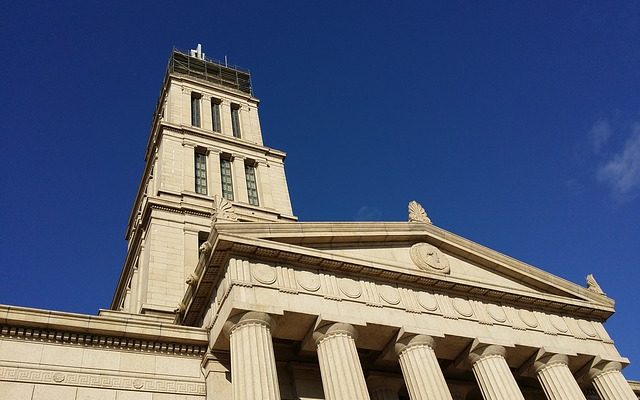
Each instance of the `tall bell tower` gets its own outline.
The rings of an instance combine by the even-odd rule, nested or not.
[[[250,72],[205,58],[200,45],[187,54],[174,49],[171,54],[153,119],[145,156],[145,167],[127,226],[128,252],[111,306],[114,310],[171,317],[186,288],[185,281],[197,263],[199,244],[205,240],[211,227],[211,216],[215,200],[224,199],[232,204],[238,221],[294,222],[284,167],[285,152],[264,146],[258,114],[259,100],[253,96]]]

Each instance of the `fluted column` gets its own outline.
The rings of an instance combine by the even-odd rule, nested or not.
[[[469,353],[469,359],[472,365],[473,372],[485,400],[525,400],[510,370],[505,358],[506,350],[504,347],[497,345],[487,345],[479,344]]]
[[[313,333],[316,342],[324,392],[326,400],[370,400],[362,369],[355,344],[356,330],[352,325],[343,323],[333,323],[321,327]]]
[[[585,396],[579,386],[568,366],[568,357],[563,354],[556,354],[548,353],[534,362],[534,367],[539,381],[546,395],[547,399],[552,400],[586,400]]]
[[[602,400],[638,400],[633,392],[627,381],[621,373],[622,365],[618,362],[605,362],[607,361],[598,364],[589,371],[589,375],[593,381],[594,386],[599,395]]]
[[[272,318],[267,314],[259,312],[247,312],[231,319],[225,327],[230,338],[231,370],[232,391],[234,400],[280,400],[280,395],[271,334]]]
[[[408,391],[411,400],[452,400],[452,398],[441,369],[438,363],[434,350],[435,346],[435,342],[432,337],[424,335],[415,335],[399,340],[396,344],[396,351],[399,357],[401,368]]]
[[[401,378],[380,373],[373,373],[368,375],[366,380],[370,395],[372,400],[399,400],[398,391],[402,386],[403,382]]]

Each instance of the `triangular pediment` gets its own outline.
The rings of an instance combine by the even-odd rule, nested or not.
[[[430,224],[418,223],[395,223],[389,222],[355,223],[220,223],[215,225],[209,239],[212,246],[211,256],[204,262],[201,258],[196,275],[201,276],[207,269],[214,270],[221,268],[226,257],[232,253],[273,263],[290,264],[342,274],[356,275],[362,278],[416,286],[429,290],[487,299],[557,312],[604,320],[614,312],[613,300],[535,267],[519,261]],[[184,300],[195,296],[204,299],[208,290],[198,285]],[[210,285],[215,280],[212,272],[207,272]]]
[[[613,301],[605,296],[594,292],[545,271],[512,258],[430,224],[377,222],[371,223],[349,222],[345,223],[291,223],[257,224],[236,224],[219,228],[220,232],[281,244],[288,245],[290,251],[312,252],[315,256],[341,260],[370,267],[426,276],[444,282],[441,286],[446,288],[446,282],[452,285],[491,289],[520,295],[527,294],[537,297],[570,302],[576,301],[613,312]],[[439,249],[449,263],[449,272],[445,274],[422,268],[411,257],[411,247],[421,242]]]

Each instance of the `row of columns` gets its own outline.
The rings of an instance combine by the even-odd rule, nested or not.
[[[257,312],[247,312],[234,318],[226,325],[230,341],[233,400],[251,400],[256,399],[279,400],[280,396],[271,333],[274,321],[268,314]],[[332,323],[320,327],[314,333],[313,338],[316,342],[323,387],[326,400],[397,400],[400,385],[380,382],[366,382],[355,344],[358,332],[352,325],[344,323]],[[435,339],[426,335],[410,335],[397,341],[395,348],[411,400],[453,400],[435,353]],[[473,346],[468,357],[475,377],[485,400],[525,400],[505,359],[506,350],[503,346],[479,343]],[[586,400],[568,366],[567,355],[547,353],[537,358],[533,365],[540,383],[548,400]],[[622,366],[614,362],[604,362],[589,372],[595,388],[602,400],[636,400],[636,397],[620,371]]]

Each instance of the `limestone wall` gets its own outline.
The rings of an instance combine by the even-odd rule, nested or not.
[[[174,326],[170,322],[148,317],[107,311],[96,317],[91,316],[0,306],[0,399],[22,400],[45,399],[105,399],[114,400],[127,399],[142,400],[175,399],[192,400],[205,398],[205,387],[200,365],[202,357],[206,350],[206,333],[198,329]]]

